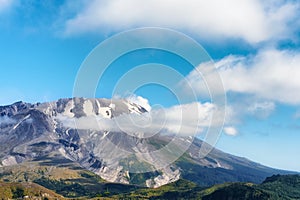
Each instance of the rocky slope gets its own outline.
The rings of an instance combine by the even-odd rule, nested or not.
[[[102,178],[108,181],[129,184],[136,184],[151,187],[157,187],[177,180],[181,177],[204,186],[231,181],[261,182],[266,177],[275,173],[288,173],[263,166],[245,159],[228,154],[215,149],[205,158],[200,159],[198,151],[203,143],[200,139],[188,137],[175,137],[161,133],[147,138],[142,138],[120,131],[108,131],[103,128],[105,124],[98,124],[97,118],[106,119],[113,119],[121,115],[134,113],[138,115],[147,112],[143,107],[124,100],[69,98],[47,103],[32,104],[20,102],[7,106],[0,107],[0,166],[11,166],[21,163],[39,161],[50,157],[54,160],[61,157],[77,164],[97,174]],[[188,145],[189,147],[183,154],[178,160],[170,165],[163,166],[164,158],[160,158],[156,151],[172,141],[177,145],[166,150]],[[51,164],[54,165],[59,164],[59,158]],[[101,122],[110,122],[101,120]]]

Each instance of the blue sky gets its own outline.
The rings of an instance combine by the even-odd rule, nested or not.
[[[218,141],[217,147],[227,152],[247,158],[273,167],[300,171],[300,149],[297,145],[300,141],[300,67],[300,2],[291,0],[272,0],[263,2],[256,0],[229,0],[224,3],[214,0],[208,2],[192,0],[188,1],[174,0],[159,1],[155,0],[141,1],[137,0],[85,1],[32,1],[0,0],[0,67],[1,71],[0,88],[0,105],[9,104],[20,100],[30,102],[49,101],[72,96],[74,82],[78,71],[85,58],[98,44],[116,33],[134,28],[149,26],[168,28],[182,32],[200,43],[214,60],[224,84],[227,97],[228,115],[226,121],[226,129]],[[132,66],[152,62],[164,64],[179,70],[195,85],[202,85],[201,80],[192,76],[190,66],[183,60],[166,52],[155,50],[136,51],[113,62],[99,86],[96,93],[97,97],[110,97],[114,84]],[[177,103],[170,91],[154,85],[141,88],[136,94],[147,98],[151,105],[160,104],[169,107]],[[199,94],[203,93],[199,88]]]

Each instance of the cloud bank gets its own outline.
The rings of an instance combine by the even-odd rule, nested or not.
[[[300,103],[300,79],[300,52],[291,50],[264,49],[260,51],[255,55],[241,56],[230,55],[215,63],[219,73],[223,81],[224,87],[227,93],[232,92],[242,94],[253,95],[255,98],[260,99],[293,105],[299,105]],[[207,94],[206,87],[201,77],[197,76],[196,72],[192,71],[186,78],[194,88],[200,96],[202,94]],[[269,107],[272,111],[274,105],[266,103],[266,104],[257,105],[252,109],[256,110],[260,107]],[[202,64],[198,67],[201,68]]]
[[[72,118],[61,115],[57,116],[57,120],[61,121],[66,127],[81,129],[87,129],[101,131],[122,131],[134,136],[141,137],[150,137],[157,133],[176,134],[187,136],[194,135],[202,133],[203,129],[211,125],[214,126],[222,126],[222,119],[218,120],[215,120],[215,124],[211,124],[211,120],[212,114],[216,114],[216,118],[218,116],[216,106],[210,103],[201,104],[201,103],[196,102],[191,104],[179,105],[163,109],[152,109],[150,112],[141,114],[125,114],[109,119],[98,116],[92,116],[77,118]]]
[[[76,14],[73,18],[67,20],[65,24],[65,34],[70,35],[90,32],[111,31],[117,31],[144,26],[153,26],[173,28],[180,30],[185,30],[198,35],[202,37],[237,38],[243,39],[250,43],[256,43],[273,39],[289,38],[293,32],[290,23],[294,24],[297,19],[299,6],[299,2],[295,1],[270,1],[266,2],[257,0],[227,0],[226,2],[215,0],[208,1],[196,0],[166,0],[162,1],[156,0],[147,0],[143,1],[137,0],[130,0],[126,1],[120,0],[110,0],[100,1],[94,0],[92,1],[87,1],[83,9]]]

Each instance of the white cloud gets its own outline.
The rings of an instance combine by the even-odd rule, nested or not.
[[[148,99],[145,98],[141,96],[134,95],[130,95],[130,96],[126,98],[129,102],[134,103],[141,106],[147,110],[148,111],[150,111],[151,110],[151,106],[150,105]]]
[[[277,1],[267,1],[267,2],[256,0],[229,0],[225,1],[213,0],[208,1],[198,0],[166,0],[162,1],[158,0],[147,0],[143,1],[137,0],[111,0],[101,1],[93,0],[88,2],[76,16],[66,21],[65,28],[65,35],[89,32],[106,31],[118,31],[130,28],[145,26],[156,26],[174,28],[180,30],[186,30],[204,37],[217,37],[221,38],[226,37],[241,38],[251,43],[254,43],[280,37],[286,37],[290,36],[291,30],[290,22],[295,20],[298,15],[299,2]]]
[[[223,132],[224,130],[224,133],[230,136],[235,136],[239,133],[238,132],[234,127],[230,126],[228,127],[224,127]]]
[[[216,67],[217,67],[223,82],[226,92],[235,92],[237,93],[254,95],[256,98],[261,99],[290,104],[300,104],[300,80],[300,52],[288,50],[265,49],[260,51],[255,55],[243,57],[241,56],[229,56],[224,58],[218,62],[216,62]],[[195,87],[194,89],[200,94],[205,94],[207,93],[205,85],[201,77],[195,75],[195,72],[191,72],[187,77],[187,80]],[[201,68],[202,64],[198,67]]]
[[[80,129],[89,129],[103,131],[122,131],[132,135],[144,137],[149,137],[160,132],[184,135],[193,135],[201,133],[205,127],[211,126],[222,126],[224,122],[220,119],[213,122],[216,124],[211,124],[211,120],[212,114],[216,114],[217,111],[215,106],[210,103],[190,103],[192,104],[178,105],[168,108],[152,109],[150,112],[139,115],[140,114],[125,114],[109,119],[98,116],[93,116],[77,118],[70,118],[66,116],[59,115],[57,119],[62,122],[65,126]]]

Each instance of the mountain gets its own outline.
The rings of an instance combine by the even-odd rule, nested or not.
[[[54,175],[46,177],[41,171],[57,169],[77,170],[77,174],[71,182],[76,183],[75,179],[84,179],[78,171],[87,170],[96,174],[102,179],[113,183],[138,185],[142,187],[158,187],[178,180],[182,178],[193,182],[202,187],[227,182],[245,182],[260,183],[268,176],[275,174],[286,174],[290,172],[270,168],[243,158],[231,155],[214,148],[205,158],[200,158],[198,152],[204,142],[196,138],[185,136],[176,137],[162,132],[151,137],[143,138],[117,130],[109,131],[105,130],[106,122],[110,123],[109,119],[113,119],[128,114],[140,115],[148,111],[140,106],[122,99],[105,99],[67,98],[52,102],[31,104],[22,102],[17,102],[11,105],[0,107],[0,164],[2,171],[0,179],[10,181],[29,181],[24,178],[25,174],[30,181],[35,181],[45,186],[52,180]],[[174,140],[176,145],[169,149],[179,146],[189,145],[181,157],[171,164],[158,168],[164,160],[157,156],[156,151],[167,145]],[[21,172],[15,169],[21,166],[29,166],[30,170]],[[102,119],[102,124],[98,124],[97,117]],[[16,178],[15,173],[23,174]],[[69,177],[62,177],[64,181]]]

